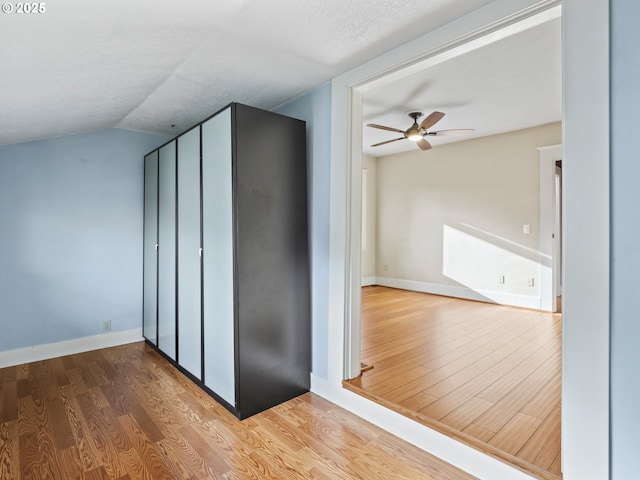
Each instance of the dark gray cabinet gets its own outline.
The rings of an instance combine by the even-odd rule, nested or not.
[[[233,103],[170,143],[177,154],[175,188],[165,201],[175,204],[174,240],[166,247],[174,249],[173,298],[169,300],[161,298],[172,293],[152,286],[163,284],[163,270],[159,268],[163,247],[162,234],[158,235],[157,248],[151,233],[162,217],[162,207],[154,214],[152,206],[155,158],[161,159],[164,146],[145,157],[145,239],[144,334],[146,339],[197,383],[240,418],[245,418],[308,391],[310,378],[310,288],[307,213],[306,131],[305,122],[244,105]],[[159,317],[162,303],[174,306],[174,324],[164,326]],[[160,207],[163,203],[162,161],[155,185]],[[155,326],[152,320],[154,300],[158,317]],[[154,251],[159,269],[153,271]],[[174,342],[160,340],[173,334]]]

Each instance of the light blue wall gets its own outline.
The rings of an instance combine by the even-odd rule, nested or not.
[[[637,131],[640,106],[640,56],[637,49],[640,44],[640,30],[637,24],[640,17],[640,4],[635,0],[611,0],[611,180],[612,184],[611,195],[611,266],[612,270],[611,283],[611,433],[612,451],[611,464],[613,480],[638,478],[638,429],[640,421],[640,293],[636,281],[640,273],[640,176],[640,136]]]
[[[142,315],[142,240],[143,192],[143,155],[165,141],[164,137],[116,129],[61,137],[0,147],[0,351],[44,344],[99,334],[104,320],[112,320],[112,332],[140,328]]]
[[[274,109],[276,112],[306,121],[307,125],[307,152],[309,187],[309,201],[312,304],[312,372],[317,375],[327,379],[328,323],[329,271],[329,222],[331,107],[331,84],[327,83]]]

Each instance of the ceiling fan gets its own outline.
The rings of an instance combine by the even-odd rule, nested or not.
[[[427,150],[432,148],[431,144],[424,138],[427,136],[458,136],[471,134],[476,130],[472,129],[459,129],[451,130],[429,131],[427,130],[443,118],[445,114],[441,112],[435,111],[429,115],[418,125],[418,119],[423,116],[422,112],[415,111],[407,114],[413,119],[414,123],[407,130],[403,130],[376,124],[368,124],[366,126],[400,133],[404,136],[370,145],[374,147],[405,139],[408,139],[415,142],[420,149]]]

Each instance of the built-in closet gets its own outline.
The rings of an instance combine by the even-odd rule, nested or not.
[[[144,157],[144,242],[143,333],[146,340],[178,368],[241,419],[257,413],[308,391],[310,379],[310,283],[307,214],[306,127],[303,121],[236,103],[232,104]]]

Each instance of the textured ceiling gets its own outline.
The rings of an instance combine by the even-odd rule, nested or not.
[[[562,120],[562,61],[560,9],[545,14],[541,18],[557,17],[525,30],[378,88],[364,92],[364,123],[376,123],[405,130],[413,123],[405,112],[415,110],[422,111],[426,115],[435,110],[445,112],[445,117],[430,130],[474,128],[477,132],[471,137],[429,137],[429,142],[435,147],[444,143],[500,133],[554,122]],[[369,147],[373,144],[398,137],[402,134],[365,127],[363,131],[364,152],[370,155],[382,156],[418,148],[412,141],[404,140],[378,147]]]
[[[108,2],[59,0],[45,3],[47,11],[37,14],[0,14],[0,145],[103,128],[115,127],[171,135],[179,133],[231,101],[238,101],[264,108],[271,108],[316,86],[343,72],[490,2],[486,0],[268,0],[192,0],[188,2],[173,0],[112,0]]]

